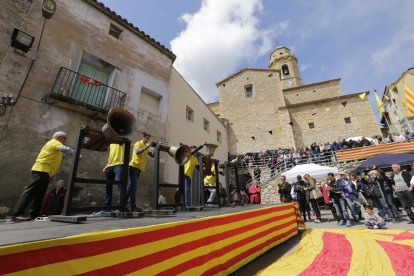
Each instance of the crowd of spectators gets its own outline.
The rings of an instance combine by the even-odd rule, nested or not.
[[[330,210],[334,219],[338,221],[338,226],[346,225],[348,227],[352,226],[352,221],[357,222],[363,219],[363,212],[365,219],[364,223],[369,228],[381,228],[385,226],[387,220],[397,223],[401,221],[400,211],[397,207],[402,206],[408,218],[408,223],[414,223],[414,163],[406,170],[401,170],[400,165],[394,164],[391,171],[385,172],[378,169],[374,166],[366,170],[360,175],[350,175],[345,172],[340,172],[338,177],[331,173],[327,175],[326,179],[321,186],[315,184],[315,180],[308,174],[304,174],[304,180],[299,174],[296,181],[292,183],[288,183],[285,177],[281,175],[281,182],[278,190],[281,202],[297,202],[304,221],[310,220],[312,217],[318,223],[322,221],[319,205],[323,205]],[[378,215],[374,214],[374,206],[378,211]]]
[[[261,166],[265,166],[269,168],[271,177],[274,177],[276,171],[280,169],[285,170],[297,165],[313,162],[318,164],[335,162],[335,157],[334,153],[337,151],[355,148],[388,143],[393,142],[402,142],[410,140],[414,140],[414,133],[406,131],[402,134],[385,134],[381,136],[375,136],[371,138],[367,138],[362,136],[353,138],[343,139],[339,142],[335,141],[325,143],[320,145],[315,142],[308,146],[300,148],[283,149],[267,150],[263,152],[251,153],[245,154],[242,160],[242,167]],[[229,156],[229,160],[232,160],[236,157],[234,156]]]

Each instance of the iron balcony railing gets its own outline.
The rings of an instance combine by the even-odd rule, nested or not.
[[[90,77],[71,70],[64,67],[61,67],[53,85],[52,89],[49,94],[50,97],[84,106],[95,110],[108,111],[114,108],[122,108],[124,105],[126,95],[127,94],[100,82]]]

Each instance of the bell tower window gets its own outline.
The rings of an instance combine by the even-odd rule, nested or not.
[[[282,71],[283,75],[289,75],[289,69],[287,65],[285,64],[283,65],[282,66]]]

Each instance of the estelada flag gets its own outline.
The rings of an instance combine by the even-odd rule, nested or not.
[[[404,87],[404,91],[407,103],[406,107],[409,114],[409,117],[414,117],[414,90],[406,84]]]

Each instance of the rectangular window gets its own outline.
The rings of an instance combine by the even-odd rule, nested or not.
[[[113,80],[115,69],[115,67],[101,59],[83,51],[80,64],[78,70],[79,75],[76,79],[69,94],[69,97],[81,103],[98,108],[104,108],[106,99],[108,95],[109,90],[108,86],[110,86]]]
[[[346,124],[350,124],[351,122],[351,118],[350,117],[346,117],[345,119],[344,117],[344,120]]]
[[[253,95],[253,87],[252,85],[249,85],[245,86],[245,97],[248,98],[252,97]]]
[[[221,143],[222,141],[222,137],[221,132],[217,131],[217,141]]]
[[[194,112],[192,108],[191,110],[191,108],[187,106],[186,109],[186,116],[187,120],[192,121],[194,121]]]
[[[314,123],[313,122],[308,124],[309,125],[309,129],[314,129],[315,127]]]
[[[156,93],[149,90],[143,87],[141,91],[140,99],[139,100],[139,104],[138,108],[143,111],[154,115],[158,115],[159,111],[161,96]]]
[[[110,24],[109,34],[117,39],[120,39],[121,33],[122,33],[122,29],[121,29],[115,25],[111,23]]]
[[[203,118],[203,125],[204,131],[205,129],[208,133],[209,131],[209,121],[207,119]]]

